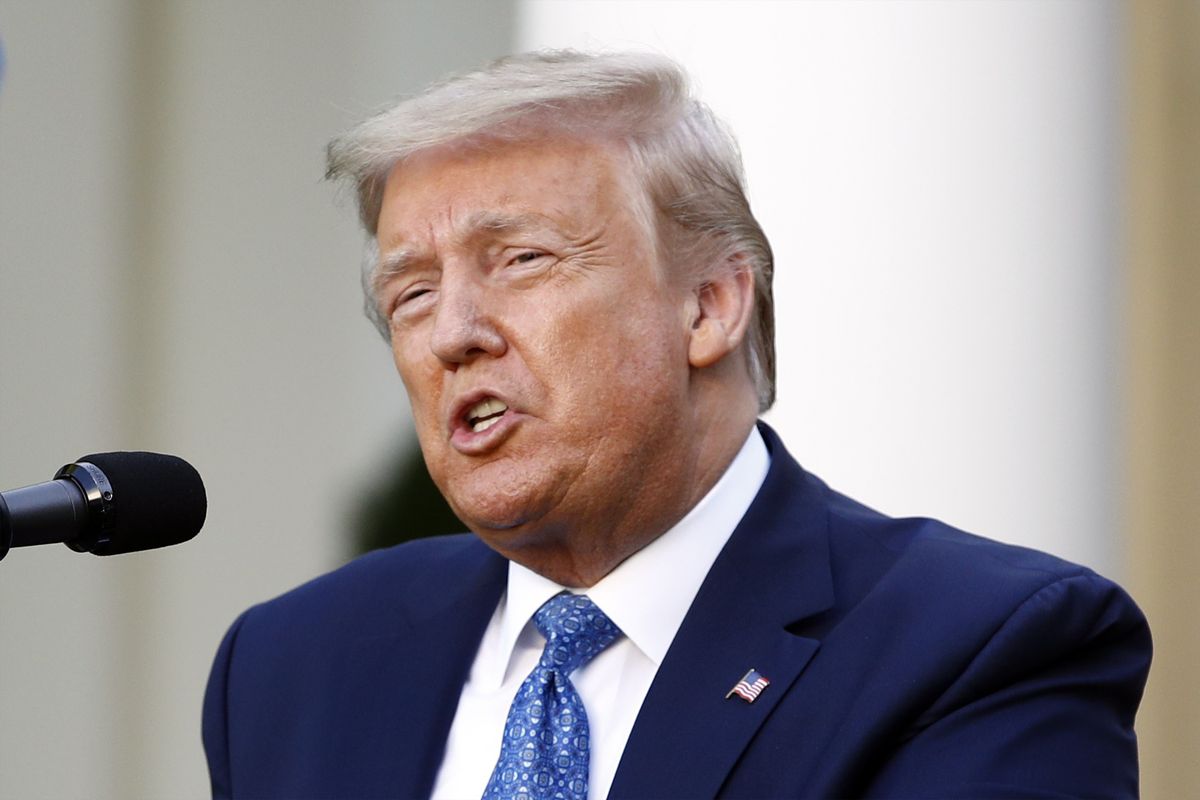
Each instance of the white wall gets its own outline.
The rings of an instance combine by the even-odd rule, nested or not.
[[[801,462],[842,490],[890,514],[937,516],[984,534],[1049,550],[1113,573],[1121,571],[1115,548],[1115,315],[1112,296],[1117,275],[1117,4],[999,0],[966,3],[842,2],[636,2],[522,0],[520,47],[649,48],[679,58],[696,77],[703,97],[735,129],[744,150],[753,206],[775,248],[780,402],[768,416]]]
[[[59,466],[129,432],[121,420],[121,385],[109,344],[119,339],[122,237],[127,229],[121,203],[128,189],[122,168],[125,95],[121,80],[128,68],[127,17],[118,3],[98,2],[67,13],[34,13],[33,6],[0,7],[0,33],[6,52],[5,74],[0,80],[0,487],[6,489],[50,478]],[[36,548],[12,553],[0,566],[0,796],[17,797],[85,796],[90,786],[80,776],[93,776],[97,796],[110,796],[115,787],[109,764],[118,751],[112,737],[115,708],[95,698],[107,696],[118,683],[119,656],[111,645],[125,563],[86,563],[63,548]]]
[[[324,146],[330,137],[400,92],[412,91],[446,72],[472,66],[509,50],[511,15],[508,4],[355,2],[132,0],[8,0],[0,8],[7,67],[0,89],[0,489],[49,479],[59,466],[86,452],[143,448],[178,453],[196,465],[207,482],[210,516],[196,541],[170,550],[102,559],[48,547],[13,550],[0,567],[0,798],[203,798],[208,790],[199,733],[201,695],[211,658],[224,630],[242,609],[325,571],[350,553],[347,518],[364,482],[410,436],[404,395],[386,348],[360,313],[358,263],[361,240],[350,204],[336,205],[334,188],[322,181]]]

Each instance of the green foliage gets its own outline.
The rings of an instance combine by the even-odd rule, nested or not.
[[[391,468],[385,471],[383,479],[367,491],[360,505],[354,526],[356,552],[361,553],[422,537],[464,532],[468,529],[454,514],[430,477],[419,448],[415,444],[398,449],[393,458]]]

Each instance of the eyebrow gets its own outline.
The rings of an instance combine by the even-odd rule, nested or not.
[[[406,271],[418,260],[414,252],[407,248],[400,248],[381,256],[374,271],[377,281],[380,277],[394,275]]]
[[[551,223],[551,219],[545,215],[536,213],[507,214],[491,211],[481,211],[473,214],[467,219],[463,229],[469,235],[477,231],[485,231],[491,233],[506,232],[514,230],[537,228],[545,228]]]
[[[543,229],[553,226],[553,220],[546,215],[532,212],[526,213],[508,214],[492,211],[478,211],[469,216],[461,226],[460,238],[465,239],[482,232],[495,234],[520,230]],[[422,260],[415,251],[406,247],[400,247],[380,257],[378,264],[371,278],[372,288],[377,292],[385,280],[403,273]]]
[[[380,256],[376,265],[369,275],[370,296],[374,298],[378,297],[388,279],[403,273],[420,261],[416,253],[411,249],[402,247]]]

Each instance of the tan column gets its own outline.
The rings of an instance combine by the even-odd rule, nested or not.
[[[1193,796],[1200,779],[1200,688],[1197,683],[1200,660],[1200,580],[1195,572],[1200,568],[1200,4],[1194,0],[1140,0],[1129,5],[1129,262],[1127,296],[1127,438],[1128,470],[1126,527],[1131,569],[1131,589],[1149,617],[1157,649],[1139,725],[1145,797],[1158,798]]]

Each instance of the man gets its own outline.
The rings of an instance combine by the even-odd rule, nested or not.
[[[754,420],[774,400],[770,249],[746,203],[736,146],[704,106],[691,98],[679,68],[656,56],[549,53],[516,57],[443,83],[363,123],[330,145],[330,175],[353,181],[370,245],[364,273],[371,311],[390,340],[430,474],[474,535],[423,541],[375,553],[242,615],[220,648],[205,699],[204,736],[215,795],[257,797],[973,797],[1134,796],[1137,788],[1133,719],[1149,663],[1146,622],[1122,590],[1089,571],[1045,555],[972,537],[930,520],[891,520],[845,498],[801,470],[771,430]]]

